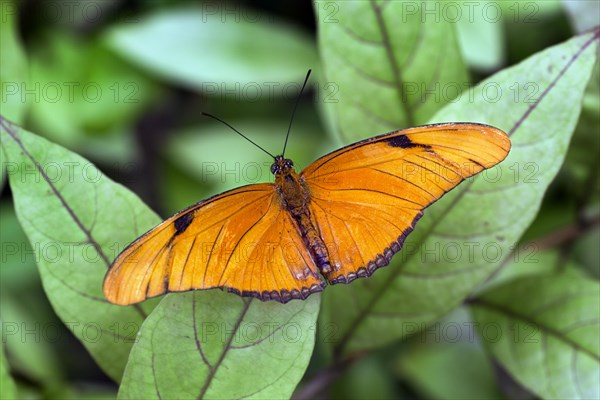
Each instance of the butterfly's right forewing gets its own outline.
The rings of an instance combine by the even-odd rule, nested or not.
[[[424,209],[468,177],[495,165],[506,157],[510,148],[510,141],[504,132],[491,126],[465,123],[455,123],[424,126],[386,134],[354,144],[325,156],[308,166],[301,174],[309,188],[311,195],[310,208],[322,238],[328,248],[332,271],[324,275],[332,283],[347,283],[358,277],[369,276],[378,268],[388,264],[393,254],[399,251],[406,237],[413,229]]]

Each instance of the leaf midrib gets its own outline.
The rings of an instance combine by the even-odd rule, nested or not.
[[[379,5],[373,0],[369,2],[376,17],[381,36],[382,43],[391,68],[397,94],[399,102],[404,111],[406,118],[406,122],[409,127],[414,125],[414,118],[413,111],[408,103],[408,102],[403,101],[404,95],[402,90],[403,84],[402,72],[394,55],[386,25],[383,16],[383,11]]]
[[[211,384],[220,366],[224,360],[229,351],[232,347],[231,344],[244,318],[247,313],[252,302],[252,299],[244,302],[244,306],[241,311],[236,322],[231,334],[228,340],[225,344],[219,358],[215,364],[211,369],[209,365],[209,373],[203,386],[197,398],[198,399],[203,399]]]

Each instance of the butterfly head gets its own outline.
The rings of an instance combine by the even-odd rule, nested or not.
[[[271,172],[275,175],[282,175],[289,174],[293,169],[293,161],[289,159],[286,159],[282,156],[275,156],[275,162],[271,166]]]

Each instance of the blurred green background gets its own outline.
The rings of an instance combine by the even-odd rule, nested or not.
[[[269,157],[223,126],[200,115],[201,110],[218,115],[273,153],[280,152],[295,99],[307,69],[315,71],[309,87],[300,100],[287,153],[300,169],[320,155],[345,143],[328,129],[325,99],[331,95],[320,70],[313,5],[308,1],[284,2],[264,0],[248,2],[140,1],[2,1],[1,55],[2,115],[23,127],[86,157],[111,178],[136,192],[149,206],[165,217],[212,194],[247,183],[270,181]],[[10,189],[3,178],[0,205],[2,246],[1,299],[3,342],[10,372],[25,398],[114,398],[118,386],[107,378],[53,312],[42,289],[33,254],[12,209]],[[494,366],[485,361],[481,349],[427,345],[418,337],[383,352],[370,354],[340,376],[331,388],[332,397],[358,397],[457,398],[501,395],[492,379]],[[458,26],[460,44],[473,83],[598,23],[577,2],[540,1],[535,24],[506,19],[502,24]],[[544,201],[540,214],[523,240],[545,236],[577,219],[581,204],[597,201],[600,146],[599,135],[598,71],[597,67],[567,159]],[[600,277],[598,252],[590,253],[585,243],[599,243],[600,233],[596,227],[571,245],[576,259],[596,277]],[[450,362],[472,351],[478,366],[465,373],[474,382],[467,393],[461,383],[466,377],[454,377]],[[506,378],[503,397],[524,398],[534,397]],[[317,347],[309,374],[324,366]],[[392,355],[407,348],[411,349],[401,361]],[[460,309],[451,321],[463,319]],[[204,24],[198,24],[195,13],[201,14]],[[426,378],[420,365],[429,372]]]

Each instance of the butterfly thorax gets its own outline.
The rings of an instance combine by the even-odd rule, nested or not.
[[[284,208],[289,211],[292,215],[296,216],[306,212],[306,207],[309,201],[309,192],[301,177],[295,172],[292,161],[288,159],[284,159],[283,156],[277,156],[271,168],[271,172],[275,175],[275,187],[282,201]]]

